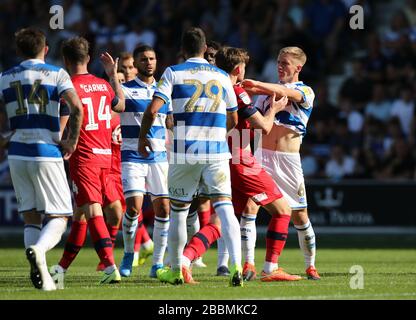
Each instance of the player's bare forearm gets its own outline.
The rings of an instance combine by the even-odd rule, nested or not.
[[[0,132],[3,133],[9,131],[9,123],[6,111],[6,107],[4,102],[1,98],[0,101]]]
[[[256,88],[245,88],[245,90],[250,96],[259,95],[269,95],[273,92],[271,92],[267,90],[263,90]]]
[[[147,136],[160,108],[162,107],[165,101],[157,97],[153,97],[153,99],[149,106],[146,109],[143,115],[139,136],[138,143],[138,152],[145,157],[149,156],[149,150],[152,151],[152,146],[149,140],[146,136]]]
[[[261,92],[268,95],[275,94],[278,99],[282,97],[287,96],[289,100],[293,101],[298,103],[303,101],[303,97],[301,93],[297,90],[292,89],[288,88],[283,85],[279,84],[269,83],[258,81],[248,79],[244,80],[242,84],[245,89],[254,90],[258,90],[256,91]]]
[[[74,108],[71,112],[69,124],[69,132],[68,141],[69,141],[75,144],[78,142],[83,116],[83,111],[82,109]]]
[[[238,123],[238,115],[237,111],[233,112],[227,112],[227,120],[226,124],[227,128],[227,132],[229,132],[233,129],[235,128],[235,127]]]
[[[114,111],[118,113],[124,112],[125,108],[125,99],[124,94],[122,90],[121,85],[117,79],[117,74],[113,75],[109,78],[109,82],[113,89],[118,99],[118,101],[117,105],[113,106],[112,109]]]
[[[154,114],[148,111],[148,109],[144,112],[140,129],[139,138],[140,139],[145,138],[147,134],[148,134],[153,123],[156,117],[156,114]]]
[[[287,97],[283,97],[276,101],[275,98],[276,96],[273,94],[271,97],[270,109],[269,107],[263,116],[258,111],[249,118],[250,126],[254,129],[261,129],[263,134],[269,134],[273,126],[274,121],[276,113],[284,109],[288,101]]]
[[[146,109],[143,115],[143,117],[140,130],[139,138],[145,138],[149,131],[156,117],[158,112],[165,102],[161,98],[155,97],[154,97],[151,102],[149,106]]]
[[[14,132],[15,131],[11,132],[9,127],[9,123],[5,107],[5,105],[4,101],[0,99],[0,148],[4,149],[9,147],[8,146],[11,138]]]
[[[69,116],[65,115],[66,116],[61,116],[60,119],[60,136],[62,137],[65,130],[67,124],[69,120]]]
[[[81,102],[78,96],[74,90],[67,90],[64,94],[64,98],[67,103],[70,107],[71,111],[69,123],[69,129],[68,142],[75,145],[78,141],[81,126],[83,119],[83,107]]]

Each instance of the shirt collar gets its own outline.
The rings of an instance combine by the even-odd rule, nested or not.
[[[293,85],[303,84],[303,81],[298,81],[290,83],[283,83],[280,81],[279,80],[279,84],[286,85],[290,85],[288,84]]]
[[[136,77],[135,76],[135,80],[140,86],[147,87],[152,87],[156,86],[156,83],[155,78],[151,84],[148,84],[142,81],[140,78]]]
[[[45,64],[45,61],[44,61],[40,59],[28,59],[21,62],[21,65],[25,66],[26,65],[41,64]]]
[[[194,57],[187,59],[186,62],[192,62],[203,63],[207,63],[208,65],[208,61],[206,59],[198,57]]]

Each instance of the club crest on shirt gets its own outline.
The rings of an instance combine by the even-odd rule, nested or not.
[[[312,92],[310,88],[305,86],[302,86],[297,88],[305,94],[305,95],[309,95],[313,93]]]
[[[246,92],[243,92],[239,94],[239,98],[247,105],[251,103],[251,100],[249,96]]]

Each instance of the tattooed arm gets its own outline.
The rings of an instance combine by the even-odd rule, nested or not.
[[[70,107],[71,111],[69,123],[69,132],[68,137],[65,141],[61,141],[61,145],[63,150],[65,160],[69,159],[72,154],[75,150],[77,145],[80,132],[81,125],[83,120],[83,107],[81,102],[75,90],[71,89],[66,91],[62,94],[68,106]]]

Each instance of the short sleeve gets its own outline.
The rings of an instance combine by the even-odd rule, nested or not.
[[[247,119],[249,118],[257,112],[257,110],[254,106],[252,101],[249,95],[248,94],[243,88],[234,86],[234,91],[237,96],[238,110],[238,115],[243,119]]]
[[[168,103],[168,109],[167,114],[172,114],[173,112],[172,103]]]
[[[70,89],[75,90],[72,82],[69,75],[64,69],[60,69],[58,73],[57,80],[57,85],[58,95],[61,96],[63,92]]]
[[[171,95],[172,95],[174,75],[172,70],[169,66],[164,72],[161,78],[157,84],[157,87],[154,93],[154,96],[158,97],[165,101],[165,103],[169,104],[170,111],[171,109]]]
[[[297,90],[302,93],[303,99],[302,103],[300,103],[300,106],[306,109],[309,109],[313,107],[313,103],[315,96],[314,92],[313,91],[310,87],[306,86],[299,86],[294,89]]]
[[[236,95],[233,88],[231,81],[228,78],[227,81],[224,87],[225,93],[226,110],[229,112],[234,112],[238,110],[238,107]]]

